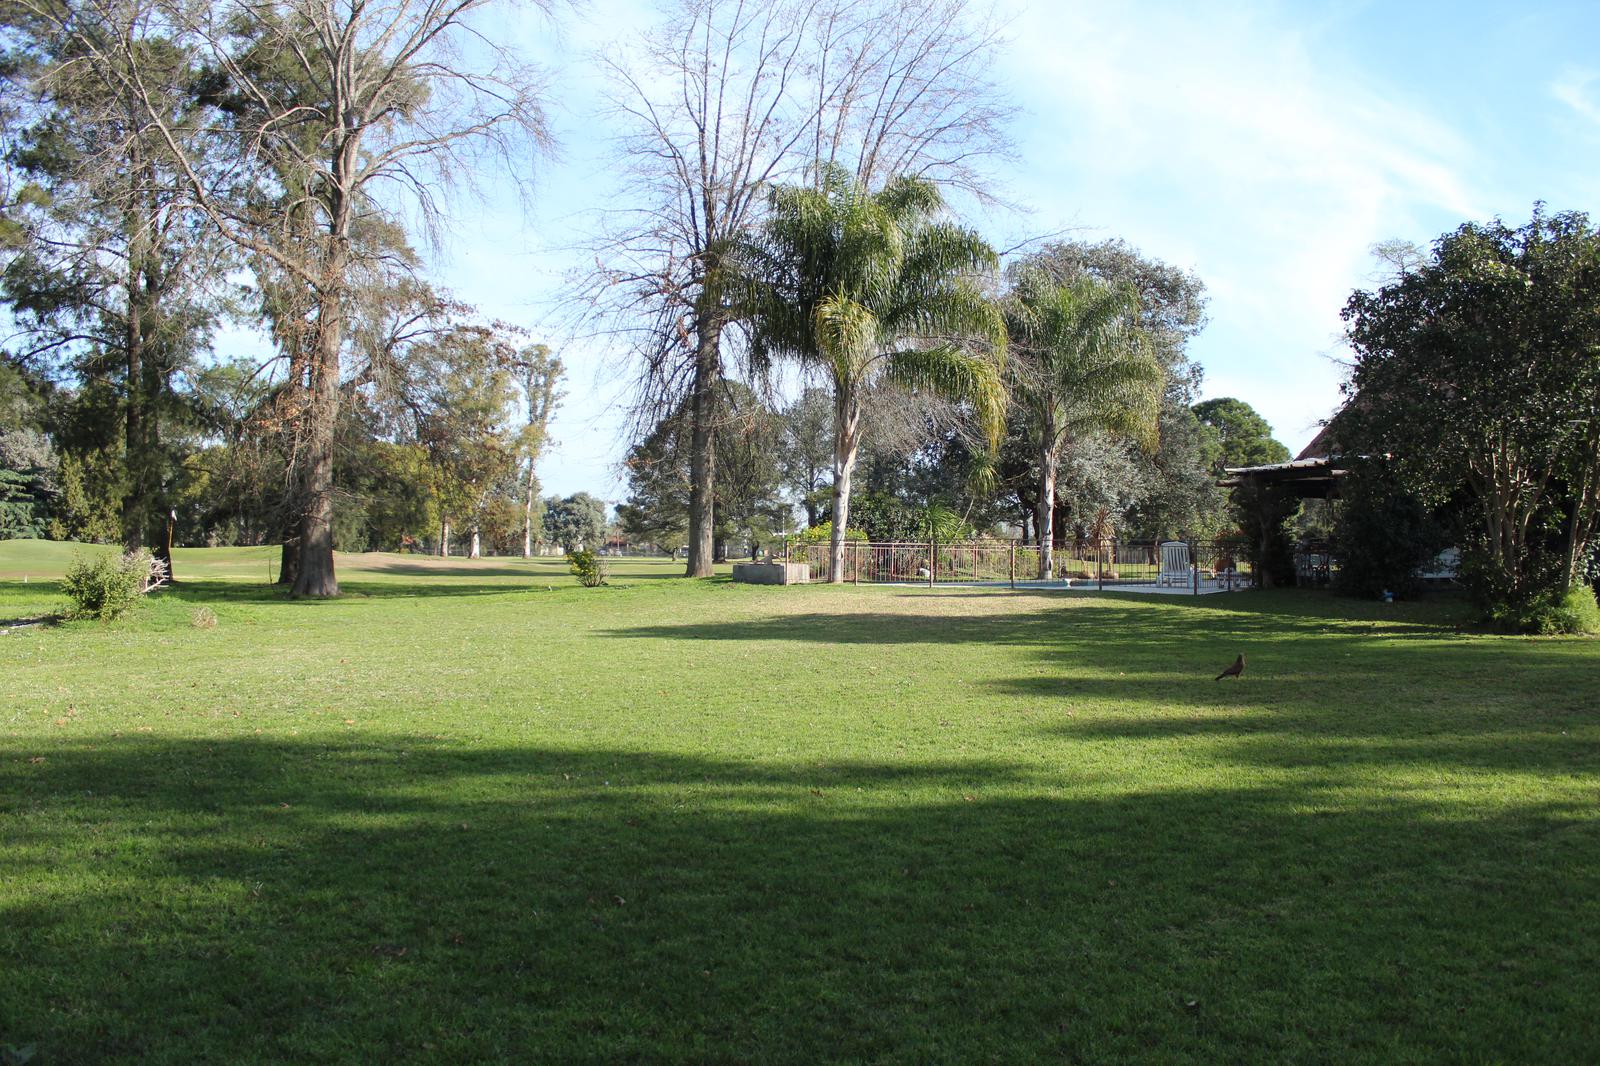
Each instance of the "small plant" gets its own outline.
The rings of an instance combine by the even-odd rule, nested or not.
[[[604,561],[592,550],[585,549],[567,553],[566,557],[572,572],[584,587],[597,587],[606,583],[607,570]]]
[[[118,618],[138,603],[141,597],[166,582],[167,565],[142,548],[119,556],[108,553],[89,558],[78,556],[63,578],[62,588],[70,603],[65,616],[70,619],[87,618],[108,621]]]
[[[191,624],[193,628],[209,630],[216,627],[217,617],[210,608],[202,606],[196,609],[191,616]]]

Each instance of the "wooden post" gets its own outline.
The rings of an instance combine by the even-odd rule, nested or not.
[[[1016,541],[1014,540],[1010,543],[1009,560],[1009,579],[1011,588],[1015,590]]]
[[[1096,568],[1097,591],[1103,591],[1104,586],[1103,567],[1106,542],[1103,539],[1098,542],[1096,552],[1097,559]]]
[[[929,582],[928,583],[930,589],[934,587],[937,570],[937,541],[930,530]]]
[[[852,546],[852,583],[859,585],[859,572],[860,552]]]
[[[1197,596],[1199,593],[1199,573],[1197,549],[1197,543],[1192,540],[1189,543],[1191,558],[1191,565],[1193,584],[1193,594]]]

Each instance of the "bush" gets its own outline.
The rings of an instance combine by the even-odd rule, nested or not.
[[[832,531],[832,521],[824,521],[790,537],[790,545],[797,546],[831,543]],[[866,542],[869,536],[863,531],[850,526],[846,531],[844,540],[849,541]]]
[[[1536,595],[1523,607],[1497,607],[1490,611],[1489,620],[1497,628],[1519,632],[1546,635],[1600,635],[1600,606],[1593,588],[1583,584],[1559,593],[1549,592]]]
[[[597,587],[606,583],[607,570],[604,561],[592,550],[585,549],[568,553],[566,557],[571,571],[584,587]]]
[[[1414,598],[1424,587],[1419,573],[1444,548],[1444,535],[1422,500],[1402,487],[1382,468],[1357,469],[1341,486],[1342,504],[1333,534],[1339,566],[1335,585],[1347,594],[1378,599],[1386,590],[1398,598]]]
[[[69,600],[66,618],[91,618],[108,621],[118,618],[138,603],[142,596],[165,582],[166,566],[143,548],[120,556],[110,553],[76,558],[63,579],[62,588]]]

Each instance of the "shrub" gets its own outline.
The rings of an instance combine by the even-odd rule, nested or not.
[[[824,521],[789,537],[792,546],[831,543],[832,529],[832,521]],[[845,540],[864,542],[868,540],[868,535],[860,529],[848,527],[845,534]]]
[[[1582,584],[1559,593],[1547,592],[1534,596],[1526,605],[1519,607],[1504,606],[1492,609],[1489,614],[1490,622],[1497,628],[1520,632],[1547,635],[1600,635],[1600,607],[1593,588]]]
[[[607,572],[605,562],[592,550],[585,549],[567,553],[566,557],[571,571],[584,587],[597,587],[606,583]]]
[[[66,618],[91,618],[108,621],[118,618],[138,603],[142,596],[166,581],[166,565],[143,548],[120,556],[110,553],[76,558],[63,579],[62,588],[69,601]]]
[[[1413,598],[1422,591],[1421,569],[1445,546],[1443,534],[1421,499],[1404,489],[1383,468],[1359,468],[1341,485],[1342,504],[1333,535],[1340,567],[1335,582],[1342,592],[1374,599],[1389,591],[1397,598]]]

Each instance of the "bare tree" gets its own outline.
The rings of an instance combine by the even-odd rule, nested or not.
[[[224,145],[233,166],[220,175],[195,167],[191,136],[162,111],[144,63],[122,40],[83,30],[77,0],[47,8],[48,0],[20,0],[56,20],[61,33],[78,35],[86,61],[137,104],[186,179],[192,202],[226,239],[264,260],[305,291],[310,309],[302,365],[290,366],[305,400],[294,413],[301,511],[296,595],[336,596],[332,538],[335,425],[339,409],[351,277],[361,258],[355,231],[369,221],[398,217],[397,203],[415,212],[427,227],[437,224],[440,192],[487,154],[502,160],[506,174],[521,173],[520,147],[546,140],[537,81],[527,66],[476,29],[473,17],[492,0],[385,0],[373,3],[330,0],[229,0],[195,6],[156,0],[150,10],[216,67],[232,118],[202,131],[204,139]],[[534,6],[548,11],[549,0],[533,0]]]
[[[618,56],[601,57],[613,80],[615,107],[629,131],[621,144],[630,179],[625,199],[640,206],[609,215],[590,294],[641,362],[634,424],[642,437],[662,418],[687,406],[690,415],[691,481],[688,575],[707,576],[712,572],[715,521],[712,511],[719,383],[730,368],[724,340],[734,318],[727,298],[731,248],[759,223],[769,186],[844,165],[868,188],[907,172],[982,192],[984,164],[1005,150],[1003,125],[1009,113],[987,75],[1001,40],[996,25],[964,0],[668,0],[664,23]]]

